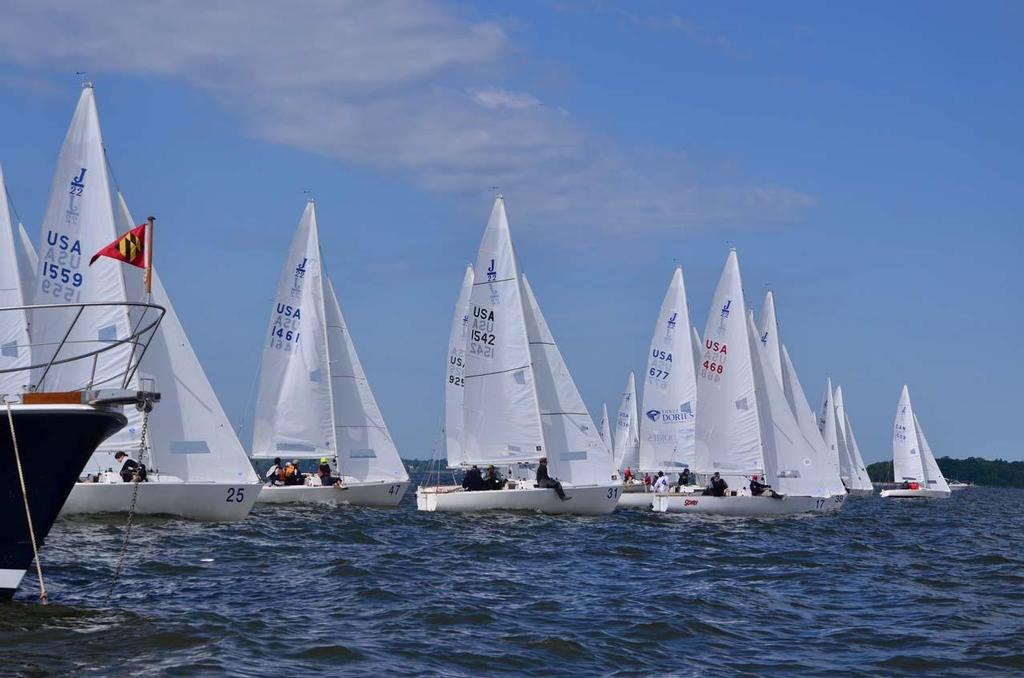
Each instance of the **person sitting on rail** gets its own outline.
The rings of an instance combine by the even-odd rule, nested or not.
[[[658,471],[656,478],[653,485],[653,491],[656,493],[667,493],[669,489],[669,482],[667,477],[663,471]]]
[[[320,463],[316,475],[319,480],[321,485],[326,486],[330,486],[340,484],[340,478],[335,477],[332,472],[328,459],[325,457],[320,459]]]
[[[470,469],[465,474],[462,483],[462,487],[468,491],[478,491],[486,489],[485,484],[480,471],[476,465],[472,465]]]
[[[265,474],[265,479],[268,485],[278,484],[278,477],[283,469],[282,465],[282,461],[280,457],[276,457],[272,466],[267,471]]]
[[[751,476],[750,489],[752,496],[759,496],[763,495],[769,486],[760,481],[759,476],[755,474]]]
[[[720,477],[720,472],[715,472],[710,480],[708,487],[704,491],[704,495],[720,497],[725,496],[728,489],[728,485],[724,479]]]
[[[120,472],[120,476],[124,482],[132,482],[137,480],[141,482],[147,482],[147,470],[144,464],[142,464],[132,459],[123,451],[120,450],[115,453],[115,460],[119,462],[123,462]]]
[[[684,468],[682,472],[680,472],[675,488],[678,493],[682,487],[689,484],[690,477],[690,473],[688,468]]]
[[[499,490],[504,488],[506,484],[506,479],[502,478],[493,465],[488,465],[487,474],[484,480],[485,489],[492,490]]]
[[[283,470],[283,474],[282,481],[285,486],[290,486],[303,484],[304,481],[303,476],[299,469],[299,459],[293,459]]]
[[[542,488],[549,488],[554,489],[559,498],[564,501],[569,499],[565,494],[561,484],[557,479],[553,479],[549,476],[546,458],[541,458],[538,465],[536,480],[536,486]]]

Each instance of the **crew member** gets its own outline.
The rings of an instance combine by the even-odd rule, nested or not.
[[[484,481],[485,488],[489,490],[498,490],[503,489],[506,483],[505,479],[500,477],[497,471],[493,465],[489,465],[487,471],[487,475]]]
[[[320,479],[321,485],[328,486],[340,483],[340,479],[333,477],[331,468],[328,459],[325,457],[320,459],[320,464],[317,473],[318,478]]]
[[[561,484],[557,479],[553,479],[549,476],[546,458],[540,458],[536,476],[536,486],[542,488],[553,488],[562,501],[569,499],[565,494]]]
[[[477,491],[485,489],[484,482],[479,469],[476,465],[472,465],[470,469],[466,472],[461,486],[468,491]]]
[[[120,476],[125,483],[137,480],[142,483],[147,481],[147,471],[145,466],[132,459],[123,451],[118,450],[115,454],[115,460],[119,462],[123,462],[120,472]]]
[[[684,486],[689,484],[690,477],[689,468],[685,468],[679,475],[676,486],[675,488],[677,492]]]
[[[303,475],[299,470],[299,459],[294,459],[284,468],[283,480],[283,484],[289,486],[302,484],[303,480]]]
[[[750,486],[749,485],[752,496],[759,496],[765,493],[768,488],[767,485],[760,481],[759,476],[755,474],[751,477]]]
[[[725,480],[720,477],[720,472],[715,472],[710,480],[709,484],[705,492],[706,495],[720,497],[725,496],[728,489],[728,486]]]
[[[274,484],[278,482],[281,471],[283,470],[282,461],[280,457],[276,457],[272,466],[267,471],[265,475],[265,479],[268,485]]]
[[[623,478],[624,483],[630,483],[634,478],[630,467],[628,466],[624,469]]]
[[[654,493],[667,493],[669,488],[669,482],[667,477],[663,471],[658,471],[654,484]]]

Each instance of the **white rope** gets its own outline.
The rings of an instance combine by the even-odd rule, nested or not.
[[[14,454],[25,510],[30,538],[40,587],[40,598],[44,604],[48,603],[48,598],[38,553],[38,546],[34,532],[33,522],[31,517],[29,501],[21,463],[10,401],[5,398],[4,401],[6,406]]]

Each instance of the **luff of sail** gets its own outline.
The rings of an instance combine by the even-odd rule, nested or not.
[[[468,344],[470,307],[469,302],[475,275],[472,265],[467,265],[455,306],[448,346],[448,358],[445,383],[445,416],[444,437],[448,466],[452,468],[464,466],[468,463],[463,443],[464,427],[464,394],[466,349]]]
[[[613,480],[616,474],[610,450],[602,440],[572,378],[525,275],[520,279],[541,417],[551,474],[568,485],[579,486],[599,484]]]
[[[60,151],[41,231],[38,276],[34,297],[36,305],[122,301],[127,299],[121,263],[102,257],[89,267],[87,259],[116,238],[115,218],[93,88],[87,83],[83,88],[67,134]],[[54,391],[78,390],[90,385],[99,388],[120,388],[132,346],[122,344],[98,355],[94,370],[91,361],[76,361],[51,368],[38,388]],[[64,345],[94,350],[130,335],[129,319],[125,307],[109,306],[86,307]],[[62,311],[48,310],[35,313],[31,320],[35,363],[48,362],[58,349],[77,310],[70,308]],[[43,377],[41,368],[32,377],[37,382]]]
[[[354,478],[358,482],[389,481],[408,481],[408,475],[373,394],[358,356],[332,284],[328,278],[326,284],[325,315],[330,363],[330,382],[334,411],[335,438],[337,446],[340,472],[346,477]]]
[[[465,422],[464,443],[468,462],[478,464],[496,464],[539,459],[545,455],[543,436],[520,289],[518,272],[502,196],[497,197],[478,252],[473,289],[470,296],[470,333],[467,349],[464,398]]]
[[[20,234],[15,234],[3,170],[0,166],[0,261],[4,262],[0,270],[0,306],[11,309],[0,313],[0,370],[23,370],[32,364],[32,352],[29,336],[29,319],[27,310],[16,308],[26,306],[26,295],[32,292],[24,287],[26,275],[32,272],[24,270],[27,264],[20,255]],[[31,380],[31,374],[27,370],[0,373],[0,394],[14,396],[24,392]]]
[[[716,288],[704,334],[701,366],[697,376],[697,399],[702,414],[697,418],[695,467],[698,472],[709,473],[718,471],[725,475],[743,476],[764,471],[764,461],[747,324],[739,267],[735,250],[731,249]]]
[[[694,355],[682,268],[676,267],[662,304],[649,348],[640,420],[639,469],[644,470],[678,471],[692,465],[694,460],[696,401],[696,386],[694,365],[690,358]]]
[[[308,201],[292,241],[278,284],[268,330],[264,337],[251,455],[255,458],[293,457],[300,458],[336,457],[335,433],[324,312],[324,289],[320,247],[314,201]]]
[[[616,423],[614,431],[614,442],[613,455],[616,468],[622,470],[629,468],[635,470],[639,468],[639,428],[637,403],[634,374],[630,372],[617,413]]]

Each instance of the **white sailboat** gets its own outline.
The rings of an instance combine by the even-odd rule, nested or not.
[[[837,385],[835,390],[834,399],[836,410],[836,422],[845,445],[847,457],[850,463],[850,473],[848,489],[849,494],[853,496],[870,496],[874,494],[874,488],[872,484],[855,438],[849,415],[846,409],[841,386]]]
[[[32,364],[32,354],[29,336],[29,314],[27,310],[14,308],[31,304],[32,286],[35,264],[24,257],[24,246],[21,242],[21,231],[15,234],[3,169],[0,165],[0,260],[3,264],[0,268],[0,307],[11,308],[11,310],[0,314],[0,369],[11,370],[26,368]],[[15,399],[26,391],[30,377],[27,371],[0,373],[0,394]]]
[[[247,518],[262,486],[197,357],[158,273],[154,267],[151,302],[164,308],[166,312],[140,364],[138,381],[161,394],[161,400],[149,416],[147,435],[148,456],[144,461],[150,469],[146,481],[138,489],[134,511],[138,515],[172,515],[194,520],[212,522],[236,522]],[[129,511],[134,490],[133,483],[123,481],[117,471],[119,464],[112,458],[110,445],[94,454],[85,468],[85,482],[77,482],[62,509],[61,516]],[[118,193],[118,231],[127,231],[135,223],[122,196]],[[127,289],[142,292],[143,279],[139,271],[126,268]],[[140,431],[133,438],[122,443],[126,452],[134,453],[139,449]]]
[[[676,267],[662,303],[649,348],[640,421],[639,468],[641,472],[677,474],[693,466],[695,451],[695,418],[697,409],[694,352],[684,281],[681,267]],[[651,507],[651,496],[629,491],[628,484],[619,505]]]
[[[446,443],[449,468],[494,465],[506,471],[507,484],[501,489],[468,491],[459,486],[420,486],[417,490],[417,509],[427,511],[525,510],[565,514],[603,514],[613,511],[621,493],[621,483],[614,469],[611,454],[586,409],[526,279],[519,274],[502,197],[497,197],[481,244],[467,305],[462,306],[463,293],[455,309],[449,357],[462,337],[461,327],[468,321],[462,390],[446,388]],[[550,475],[560,480],[567,498],[563,501],[552,488],[536,487],[532,477],[534,462],[548,457]],[[463,425],[457,441],[450,422]]]
[[[737,257],[733,249],[729,255],[716,291],[704,336],[704,353],[698,380],[697,400],[700,404],[696,427],[695,471],[700,474],[720,473],[731,487],[725,496],[705,496],[694,494],[656,493],[653,506],[656,511],[743,516],[757,516],[836,511],[842,506],[846,493],[835,494],[829,489],[834,486],[831,467],[805,436],[790,406],[751,315],[747,318]],[[752,475],[762,476],[773,491],[754,497],[745,485]]]
[[[904,485],[900,488],[884,490],[880,493],[883,498],[950,498],[951,491],[937,464],[919,421],[913,411],[907,386],[904,384],[897,408],[893,432],[893,458],[894,480]]]
[[[634,373],[630,372],[617,413],[613,436],[614,443],[613,452],[614,464],[620,473],[628,468],[634,473],[638,470],[640,442],[639,431],[639,420]]]
[[[409,477],[370,388],[332,286],[323,269],[315,206],[311,199],[305,209],[292,242],[278,286],[262,359],[254,428],[252,459],[330,459],[340,473],[340,483],[326,486],[320,484],[284,486],[266,485],[257,501],[269,503],[311,502],[396,507],[409,487]]]

